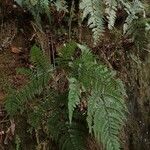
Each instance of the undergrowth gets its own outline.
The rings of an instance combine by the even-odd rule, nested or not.
[[[55,9],[59,12],[64,12],[64,17],[69,15],[68,22],[69,33],[70,31],[73,18],[82,18],[82,20],[87,20],[87,24],[90,29],[91,29],[93,33],[94,45],[97,45],[99,41],[102,37],[104,33],[107,28],[111,30],[115,28],[115,24],[117,17],[117,12],[120,11],[124,14],[125,18],[126,18],[123,23],[122,34],[126,34],[130,25],[141,16],[145,17],[145,9],[143,3],[139,0],[132,0],[134,1],[128,0],[83,0],[75,2],[73,0],[70,2],[66,0],[15,0],[19,5],[25,8],[30,12],[31,12],[37,24],[42,28],[41,22],[42,14],[46,14],[51,25],[51,22],[52,18],[56,16],[50,13]],[[79,7],[75,9],[75,3]],[[78,24],[80,24],[80,19],[78,19]],[[70,10],[70,16],[68,12],[69,12]],[[71,6],[69,5],[71,2]],[[107,26],[106,28],[106,24],[107,22]]]
[[[70,42],[61,49],[59,51],[59,56],[57,60],[57,66],[54,68],[43,53],[37,46],[33,46],[30,54],[33,67],[31,69],[23,68],[18,69],[18,73],[25,74],[28,78],[28,83],[21,89],[17,91],[13,90],[7,97],[5,103],[5,107],[10,117],[15,119],[16,121],[18,116],[26,118],[27,123],[29,126],[28,130],[35,135],[34,139],[37,144],[36,149],[44,149],[45,145],[48,149],[51,145],[47,141],[52,140],[57,144],[59,149],[66,150],[83,150],[88,149],[87,144],[87,140],[89,136],[94,136],[98,143],[102,143],[107,150],[119,150],[121,146],[120,145],[119,134],[125,122],[127,110],[124,99],[126,95],[122,82],[115,77],[115,72],[109,69],[99,62],[99,61],[92,53],[88,47],[78,44],[74,42]],[[21,147],[22,139],[16,134],[16,148]]]

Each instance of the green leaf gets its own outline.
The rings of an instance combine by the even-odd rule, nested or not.
[[[76,109],[76,104],[77,106],[80,102],[80,87],[78,81],[74,78],[69,78],[69,87],[68,102],[69,116],[69,120],[71,124],[72,120],[73,114],[75,107]]]

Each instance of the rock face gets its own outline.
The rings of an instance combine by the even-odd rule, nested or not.
[[[148,150],[150,146],[150,100],[150,54],[148,54],[144,62],[141,63],[138,68],[134,66],[138,64],[132,63],[130,64],[132,68],[133,69],[129,70],[128,82],[129,82],[127,87],[128,97],[128,105],[130,113],[128,122],[127,133],[126,131],[128,138],[128,149],[137,150],[142,150],[140,149]]]

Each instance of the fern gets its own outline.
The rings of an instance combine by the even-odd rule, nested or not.
[[[41,19],[40,15],[42,14],[46,14],[50,22],[51,19],[50,14],[49,4],[50,6],[50,1],[48,0],[15,0],[21,7],[25,7],[27,10],[31,12],[38,26],[41,27]]]
[[[46,73],[51,71],[52,69],[51,65],[50,64],[48,59],[38,47],[34,45],[31,50],[30,54],[31,58],[31,62],[36,65],[36,69],[41,72],[44,73],[45,72]]]
[[[74,78],[70,78],[69,81],[69,93],[68,97],[69,103],[68,101],[69,116],[70,124],[72,122],[72,118],[74,109],[76,106],[77,105],[80,103],[80,87],[76,79]]]
[[[68,121],[67,102],[67,94],[65,93],[60,95],[54,100],[56,101],[51,101],[50,107],[53,108],[49,117],[48,118],[48,128],[49,132],[53,139],[54,140],[58,143],[59,147],[59,149],[66,150],[85,150],[86,148],[86,140],[87,132],[84,121],[83,117],[79,112],[74,113],[74,119],[70,125]],[[80,119],[80,115],[81,117],[83,119]]]
[[[21,140],[19,136],[17,135],[16,134],[15,142],[16,146],[16,150],[20,150]]]
[[[56,7],[57,11],[61,11],[68,12],[67,5],[66,6],[66,1],[60,0],[52,1],[54,0],[15,0],[20,6],[25,8],[32,14],[37,25],[41,28],[41,16],[42,14],[46,14],[48,18],[50,25],[51,23],[51,17],[50,6],[52,6]]]
[[[150,29],[149,25],[150,23],[150,19],[142,18],[141,18],[137,20],[134,20],[132,24],[130,25],[126,34],[128,36],[132,38],[133,42],[134,42],[137,49],[141,51],[141,50],[145,50],[148,51],[148,44],[150,41],[149,42],[150,36]]]
[[[114,83],[109,83],[111,82],[110,80],[108,85],[106,85],[103,83],[98,83],[100,84],[104,84],[104,86],[109,86],[107,87],[97,87],[93,89],[88,101],[88,114],[87,121],[89,126],[90,132],[94,132],[95,138],[96,136],[98,140],[102,141],[103,144],[106,145],[106,149],[110,150],[112,149],[116,150],[120,148],[119,139],[118,137],[120,129],[123,124],[125,120],[125,116],[124,112],[125,108],[125,104],[124,104],[122,95],[121,95],[119,90],[115,87]]]
[[[106,8],[106,13],[109,15],[107,16],[108,22],[108,28],[111,29],[112,29],[112,26],[113,28],[115,23],[116,17],[117,5],[118,5],[116,0],[113,0],[109,1],[111,0],[106,0],[105,2],[107,7]]]
[[[138,16],[136,14],[143,12],[144,12],[144,7],[142,3],[138,0],[135,0],[131,3],[123,3],[125,7],[126,12],[128,13],[128,17],[126,18],[125,23],[123,28],[123,32],[126,33],[128,29],[128,28],[132,23],[134,20],[138,19]]]
[[[102,65],[98,64],[96,60],[91,53],[88,48],[81,45],[77,45],[81,48],[82,53],[80,58],[76,60],[75,64],[72,65],[72,67],[78,65],[78,69],[75,71],[77,71],[79,76],[76,76],[76,81],[74,87],[78,87],[78,81],[87,93],[91,91],[89,95],[87,95],[87,104],[88,102],[87,111],[87,121],[90,133],[94,133],[94,136],[105,145],[107,150],[116,150],[120,147],[118,135],[126,118],[125,116],[125,112],[127,111],[124,101],[125,92],[122,84],[120,80],[115,79],[115,73],[110,71],[105,67]],[[70,93],[69,97],[68,98],[69,116],[70,120],[73,113],[72,111],[75,109],[72,107],[79,103],[79,97],[77,97],[74,93]],[[71,95],[71,99],[69,98]],[[74,109],[70,109],[70,107],[72,108]]]
[[[20,91],[15,91],[7,97],[5,104],[6,109],[10,116],[21,115],[25,115],[32,129],[37,131],[42,129],[46,138],[51,138],[59,145],[59,149],[66,150],[82,150],[86,149],[86,138],[88,131],[96,137],[98,141],[103,143],[107,150],[118,150],[120,146],[119,137],[118,139],[119,133],[126,118],[125,113],[127,110],[124,100],[125,92],[122,82],[115,78],[115,73],[103,65],[99,63],[91,52],[89,48],[78,44],[75,47],[75,43],[71,43],[62,49],[68,53],[67,57],[61,54],[59,60],[64,60],[68,62],[68,67],[62,67],[58,66],[58,70],[62,70],[66,72],[66,78],[68,81],[69,86],[65,92],[61,93],[55,89],[49,80],[54,78],[53,70],[47,59],[39,48],[35,46],[31,49],[31,60],[34,66],[30,71],[21,69],[21,71],[30,76],[29,81]],[[87,104],[84,111],[80,109],[80,102],[84,102]],[[75,50],[78,45],[78,49],[76,52],[80,53],[79,57],[75,56]],[[68,47],[72,48],[69,53]],[[79,107],[79,110],[74,108]],[[88,124],[88,130],[86,129]]]
[[[142,3],[138,0],[133,1],[133,2],[122,0],[103,0],[105,1],[97,0],[82,0],[80,4],[80,9],[84,11],[83,12],[82,18],[85,19],[88,15],[88,24],[89,28],[91,28],[93,32],[94,44],[97,44],[101,36],[103,35],[105,27],[104,26],[104,22],[105,14],[108,20],[108,27],[109,29],[113,29],[117,16],[116,14],[119,6],[121,5],[123,9],[127,12],[128,16],[127,16],[123,29],[125,34],[127,30],[129,25],[133,22],[132,21],[138,18],[137,14],[144,12],[144,8]]]
[[[57,11],[61,11],[68,12],[67,5],[65,0],[56,0],[56,2],[54,2],[54,3],[56,7]]]
[[[58,94],[58,91],[54,90],[51,86],[49,82],[50,78],[52,75],[52,69],[47,59],[44,55],[40,49],[35,46],[33,46],[31,50],[31,60],[34,66],[32,70],[20,68],[18,72],[24,73],[29,76],[29,83],[20,90],[19,91],[15,91],[6,98],[5,107],[9,115],[14,117],[19,114],[23,116],[25,115],[28,123],[31,127],[32,131],[34,130],[38,132],[42,129],[46,138],[52,138],[59,145],[59,149],[66,150],[78,150],[78,149],[82,150],[86,149],[86,128],[77,121],[73,121],[71,125],[68,122],[67,103],[67,99],[68,93]],[[74,80],[70,79],[70,89],[73,91],[69,94],[75,93],[80,88],[74,87]],[[42,142],[38,139],[38,145]],[[79,121],[79,115],[76,115],[76,116]],[[45,129],[48,129],[50,136],[46,130]],[[72,99],[72,97],[69,98]]]
[[[144,15],[145,14],[144,7],[140,0],[136,0],[132,1],[128,0],[81,0],[80,4],[80,8],[83,12],[82,19],[84,20],[87,16],[88,18],[88,27],[92,29],[94,41],[94,45],[96,45],[105,31],[105,25],[104,18],[106,18],[107,16],[108,22],[108,28],[112,30],[115,25],[115,23],[117,16],[117,11],[119,7],[120,7],[126,11],[128,15],[123,26],[123,32],[126,33],[128,29],[128,28],[134,20],[136,20],[141,13],[142,11]],[[45,13],[48,17],[50,22],[51,18],[50,13],[50,6],[55,6],[57,10],[57,11],[61,11],[68,12],[66,2],[65,0],[48,1],[50,0],[31,0],[33,1],[27,0],[24,1],[20,0],[16,0],[17,3],[23,7],[26,7],[32,14],[38,25],[41,27],[41,20],[40,15]]]
[[[71,124],[66,124],[65,127],[66,128],[64,133],[59,140],[60,146],[61,149],[64,150],[84,150],[86,149],[85,142],[85,135],[84,128],[80,128],[83,126],[81,124],[73,123],[74,124],[69,125]]]
[[[15,92],[7,97],[6,103],[5,106],[7,110],[7,112],[11,115],[15,115],[19,109],[23,111],[25,109],[22,109],[24,104],[29,100],[35,97],[36,94],[40,95],[42,91],[47,84],[50,78],[51,74],[51,70],[52,70],[51,66],[48,62],[48,60],[44,55],[40,49],[35,46],[33,46],[33,48],[31,50],[31,61],[36,64],[36,69],[29,72],[31,77],[30,81],[24,88],[17,92]]]
[[[64,45],[64,47],[63,47],[59,50],[59,54],[61,58],[62,56],[64,61],[65,60],[68,61],[74,54],[77,47],[76,43],[73,41],[70,42]]]
[[[104,31],[103,20],[103,6],[102,8],[103,2],[99,0],[82,0],[81,4],[80,2],[80,7],[83,11],[83,15],[82,17],[84,20],[86,16],[87,17],[89,14],[88,24],[89,28],[91,28],[93,32],[94,44],[97,44],[98,40]]]
[[[28,77],[32,77],[33,73],[32,70],[31,70],[28,68],[17,68],[16,70],[17,74],[27,75]]]
[[[40,127],[41,123],[42,125],[41,118],[44,118],[44,108],[43,110],[39,107],[34,107],[34,110],[28,114],[28,122],[34,129],[38,129],[38,127]]]
[[[82,124],[76,122],[72,122],[72,124],[67,123],[64,119],[64,122],[60,117],[60,113],[61,113],[60,111],[58,115],[58,113],[49,118],[48,126],[50,134],[59,145],[59,149],[64,150],[85,150],[86,148],[86,130]]]

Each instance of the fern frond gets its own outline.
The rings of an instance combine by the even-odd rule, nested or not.
[[[51,136],[56,142],[59,146],[59,149],[64,150],[85,150],[86,148],[86,139],[88,132],[87,128],[85,126],[85,119],[84,121],[80,118],[81,114],[77,111],[77,115],[74,114],[74,119],[71,124],[68,121],[68,110],[65,104],[66,103],[67,105],[68,99],[68,95],[66,94],[64,94],[59,96],[52,102],[51,100],[51,103],[54,103],[49,106],[52,108],[53,108],[48,119],[48,129]],[[75,121],[76,120],[78,121]]]
[[[94,62],[95,65],[95,59],[94,55],[93,55],[88,47],[80,44],[77,44],[78,48],[80,48],[82,53],[80,57],[80,63],[82,63],[90,65],[91,64],[92,66]]]
[[[16,2],[21,6],[23,5],[23,0],[13,0]]]
[[[41,110],[38,106],[37,108],[35,107],[33,112],[30,112],[28,115],[28,122],[34,129],[38,129],[38,127],[43,123],[39,120],[41,120],[41,117],[42,119],[44,115],[42,114],[44,114],[43,111],[44,110]]]
[[[15,94],[14,92],[13,94],[8,96],[6,99],[5,104],[5,108],[10,116],[14,116],[19,110],[20,112],[20,108],[22,108],[22,100],[21,102],[22,98],[21,100],[19,98],[19,101]]]
[[[72,120],[72,118],[74,109],[76,106],[77,105],[80,103],[80,87],[78,81],[74,78],[69,78],[69,87],[68,102],[69,116],[69,120],[71,124]]]
[[[113,28],[115,23],[116,18],[116,14],[118,3],[117,5],[117,0],[110,0],[112,1],[108,0],[105,0],[106,6],[106,13],[109,15],[107,16],[108,22],[108,28],[111,29]]]
[[[48,0],[15,0],[21,7],[25,7],[27,10],[31,12],[38,26],[41,27],[41,17],[40,15],[45,13],[47,16],[49,20],[50,23],[51,19],[50,14],[49,4],[50,6],[50,1]]]
[[[30,82],[20,90],[15,92],[7,97],[6,99],[5,106],[7,111],[10,115],[14,115],[18,112],[16,111],[24,111],[23,106],[27,101],[32,99],[35,98],[35,95],[40,95],[45,87],[48,83],[50,79],[51,75],[52,68],[48,61],[42,52],[38,47],[34,46],[31,50],[31,61],[34,62],[36,66],[36,70],[30,70],[32,71],[25,70],[24,69],[25,73],[29,73],[30,77]]]
[[[67,71],[68,70],[69,72],[70,68],[68,65],[68,62],[72,63],[70,62],[73,61],[75,53],[76,53],[77,45],[74,41],[70,41],[72,42],[67,43],[58,51],[59,55],[59,58],[56,59],[57,62],[59,67],[61,68],[61,67],[65,69]]]
[[[107,69],[107,68],[103,66],[98,64],[95,59],[95,64],[91,62],[89,63],[93,64],[89,67],[87,67],[88,72],[85,74],[84,72],[84,76],[89,76],[92,78],[89,78],[91,82],[88,84],[91,84],[91,95],[88,99],[88,115],[87,120],[89,128],[90,133],[91,132],[93,131],[95,136],[98,140],[102,141],[104,145],[106,145],[107,150],[112,150],[112,149],[116,150],[119,149],[119,140],[118,135],[121,128],[124,123],[126,106],[124,102],[124,92],[122,84],[117,80],[114,77],[115,74]],[[122,87],[122,91],[121,92],[120,87]]]
[[[33,73],[30,69],[26,68],[17,68],[16,70],[17,74],[28,75],[26,76],[30,77],[34,74]]]
[[[63,46],[59,51],[59,56],[60,56],[62,60],[71,60],[72,57],[75,53],[76,47],[77,49],[77,44],[73,41],[72,41],[68,43]]]
[[[82,0],[80,4],[80,9],[84,10],[83,11],[83,15],[82,17],[84,20],[87,16],[89,17],[88,20],[88,24],[89,28],[91,28],[93,33],[94,43],[94,44],[98,44],[97,43],[100,37],[104,31],[103,18],[103,6],[102,8],[103,2],[99,0]]]
[[[104,23],[103,19],[106,14],[108,21],[108,28],[111,29],[113,28],[116,20],[117,14],[116,16],[117,10],[121,3],[122,8],[126,11],[128,15],[124,24],[123,31],[125,34],[128,29],[129,25],[133,22],[132,21],[137,19],[139,13],[143,12],[143,16],[145,14],[143,5],[140,0],[135,0],[131,2],[130,1],[122,0],[103,0],[105,1],[97,0],[82,0],[80,4],[80,8],[83,12],[82,18],[85,19],[87,16],[88,18],[88,24],[89,28],[91,28],[93,32],[94,44],[97,44],[98,40],[99,40],[101,35],[103,35],[104,29]]]
[[[94,132],[95,137],[105,145],[107,150],[119,150],[120,145],[118,136],[126,117],[125,116],[125,106],[122,95],[121,95],[120,91],[116,89],[115,84],[110,84],[111,80],[107,83],[98,83],[103,85],[101,86],[103,87],[96,86],[98,87],[94,88],[88,100],[88,115],[87,120],[89,127],[91,133]]]
[[[128,28],[134,20],[138,19],[138,18],[137,14],[142,12],[143,14],[144,10],[144,7],[142,3],[140,2],[142,1],[136,0],[131,3],[129,3],[121,2],[124,4],[126,12],[128,13],[128,17],[126,18],[125,23],[123,29],[124,34],[127,32]]]
[[[56,2],[54,2],[54,3],[56,7],[57,11],[61,11],[68,12],[67,5],[65,0],[56,0]]]
[[[20,150],[21,142],[21,140],[19,136],[17,134],[15,138],[16,150]]]
[[[78,73],[77,79],[81,85],[85,90],[88,94],[90,91],[90,94],[86,96],[88,105],[87,108],[87,121],[90,133],[94,133],[94,136],[100,141],[104,144],[107,150],[119,150],[120,145],[118,136],[124,122],[126,118],[125,114],[127,110],[126,107],[124,100],[125,92],[122,82],[119,80],[115,79],[115,73],[103,65],[99,64],[94,57],[91,52],[88,48],[82,45],[78,45],[81,49],[82,53],[79,59],[76,63],[78,63],[74,65],[78,65],[78,69],[76,70]],[[75,111],[70,109],[69,115],[73,115],[71,111]],[[75,97],[72,101],[76,101]]]
[[[72,124],[66,123],[68,122],[59,121],[57,120],[56,124],[52,126],[52,123],[51,125],[51,129],[53,129],[52,135],[53,135],[54,138],[55,136],[55,141],[57,141],[59,145],[59,149],[64,150],[85,150],[86,148],[86,131],[84,127],[85,126],[83,126],[79,123],[72,122]]]
[[[86,140],[85,141],[86,137],[86,133],[85,130],[81,124],[77,123],[72,123],[71,125],[66,123],[66,125],[62,128],[60,129],[63,129],[65,131],[64,134],[63,133],[59,140],[60,145],[60,149],[65,150],[85,150],[86,148],[86,142],[85,144]]]
[[[51,23],[50,9],[49,4],[50,6],[50,1],[48,0],[41,0],[43,1],[40,0],[40,5],[42,10],[43,9],[44,12],[47,16],[49,20],[49,23]]]
[[[126,33],[127,35],[131,37],[134,42],[136,47],[137,47],[138,50],[147,50],[148,48],[148,43],[150,42],[149,38],[150,40],[150,27],[148,27],[149,23],[150,23],[150,19],[144,18],[145,19],[141,18],[137,20],[134,20],[130,26],[129,27],[127,32]]]

